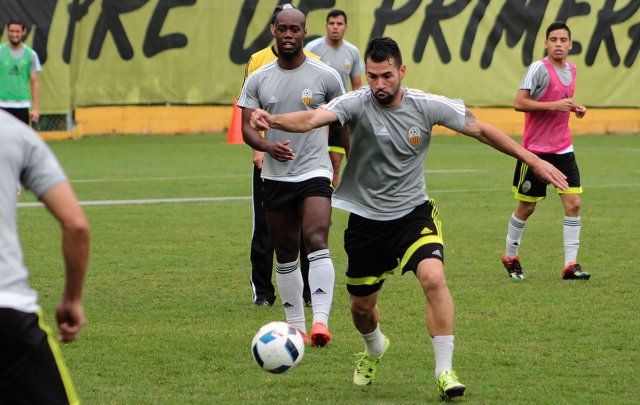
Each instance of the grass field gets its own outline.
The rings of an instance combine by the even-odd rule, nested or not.
[[[285,318],[281,307],[255,309],[251,304],[249,248],[251,225],[250,149],[244,145],[226,145],[224,134],[193,136],[105,136],[50,143],[65,168],[81,201],[91,202],[85,209],[92,225],[92,257],[86,286],[85,307],[89,321],[79,341],[62,348],[81,398],[85,404],[160,404],[279,403],[404,404],[440,402],[434,381],[432,348],[424,324],[424,297],[412,274],[389,279],[381,295],[382,329],[391,339],[391,346],[380,365],[377,381],[371,387],[357,388],[351,384],[355,353],[362,350],[362,341],[352,325],[344,285],[345,254],[341,245],[347,214],[334,210],[330,241],[336,273],[335,299],[330,324],[334,339],[326,349],[308,348],[301,366],[284,375],[269,375],[254,365],[249,347],[253,334],[264,323]],[[562,208],[555,193],[538,207],[523,236],[522,259],[528,278],[522,282],[510,281],[500,262],[508,219],[516,203],[510,192],[514,161],[475,141],[461,136],[434,138],[427,164],[427,185],[440,210],[447,252],[446,274],[457,308],[454,367],[467,387],[466,404],[635,404],[640,394],[640,313],[638,257],[640,220],[637,207],[640,195],[640,136],[581,136],[574,139],[584,187],[580,262],[593,276],[587,283],[562,281]],[[53,312],[62,288],[63,275],[57,226],[43,208],[24,207],[18,211],[21,236],[33,286],[39,290],[47,322],[53,326]],[[34,198],[27,192],[20,200],[28,203]]]

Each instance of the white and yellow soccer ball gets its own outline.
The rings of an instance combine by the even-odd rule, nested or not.
[[[253,356],[259,366],[266,371],[276,374],[283,373],[292,369],[301,362],[304,355],[304,342],[301,333],[295,328],[284,322],[272,322],[263,326],[255,335],[251,344],[251,348]]]

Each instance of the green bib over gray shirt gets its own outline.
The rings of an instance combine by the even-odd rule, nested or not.
[[[374,220],[391,220],[403,217],[427,199],[424,170],[424,163],[430,144],[431,130],[434,125],[441,125],[456,131],[462,130],[465,126],[465,107],[463,101],[425,93],[419,90],[404,88],[404,94],[401,104],[394,108],[381,107],[373,98],[368,86],[335,99],[323,107],[335,114],[343,125],[349,125],[350,153],[339,184],[333,195],[332,206]]]

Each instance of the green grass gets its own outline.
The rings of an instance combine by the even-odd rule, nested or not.
[[[361,404],[439,403],[433,375],[433,352],[424,324],[424,298],[413,276],[394,277],[386,283],[381,296],[382,329],[391,338],[391,346],[381,365],[376,383],[363,389],[351,385],[354,354],[362,349],[362,341],[352,325],[344,283],[345,257],[341,242],[348,215],[334,210],[330,241],[336,272],[335,298],[330,324],[334,339],[326,349],[308,348],[301,366],[281,376],[264,373],[253,362],[249,347],[254,332],[266,322],[284,319],[282,308],[253,309],[248,281],[251,220],[250,148],[226,144],[224,135],[178,136],[108,136],[50,143],[66,170],[81,201],[214,197],[247,197],[239,199],[204,202],[85,206],[92,225],[92,255],[86,287],[85,307],[89,321],[78,342],[62,347],[80,396],[86,404],[328,403]],[[510,189],[514,161],[473,140],[459,136],[434,138],[427,162],[427,184],[441,212],[447,253],[446,274],[457,307],[455,367],[467,388],[466,404],[636,404],[640,389],[639,288],[638,255],[640,219],[636,209],[640,194],[640,136],[581,136],[574,140],[584,186],[580,261],[593,278],[587,282],[562,282],[562,208],[551,188],[549,198],[539,205],[524,234],[521,255],[528,278],[523,282],[511,282],[500,262],[508,219],[515,205]],[[20,208],[19,215],[21,237],[33,286],[39,290],[48,322],[53,325],[53,312],[62,287],[63,275],[57,225],[43,208]],[[28,192],[20,200],[34,201]]]

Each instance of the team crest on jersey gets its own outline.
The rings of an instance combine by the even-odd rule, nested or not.
[[[522,184],[521,188],[524,193],[528,192],[531,188],[532,185],[530,181],[529,182],[528,180],[523,183]]]
[[[408,139],[411,145],[416,146],[420,143],[421,139],[420,129],[414,126],[409,129],[408,134]]]
[[[349,59],[345,59],[345,63],[344,61],[345,68],[347,71],[348,73],[351,69],[351,61]]]
[[[313,99],[313,95],[312,90],[307,88],[302,91],[302,96],[301,94],[303,104],[307,106],[311,105]]]

